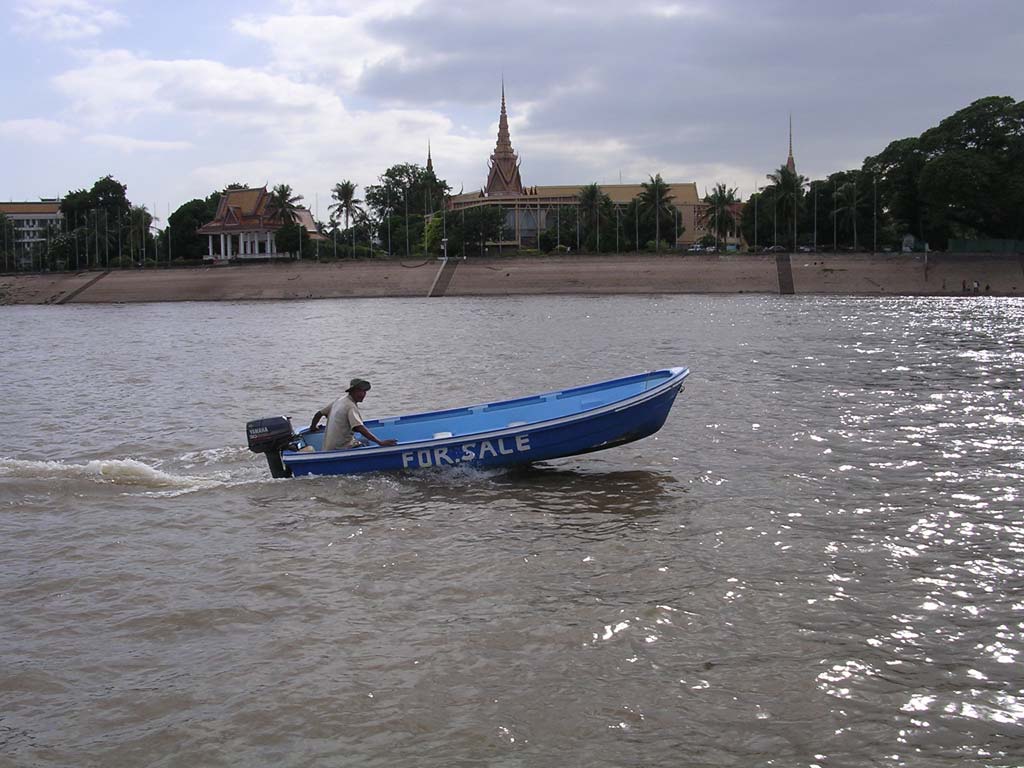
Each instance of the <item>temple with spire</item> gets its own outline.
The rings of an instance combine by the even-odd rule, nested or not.
[[[484,194],[489,197],[500,196],[516,196],[525,194],[520,175],[520,162],[511,144],[506,107],[504,83],[502,81],[500,115],[496,147],[489,160],[489,172]]]
[[[579,190],[591,182],[559,186],[525,186],[521,177],[521,161],[513,148],[509,129],[504,82],[502,82],[499,120],[496,145],[489,159],[486,185],[477,192],[462,193],[448,197],[447,210],[453,212],[488,206],[497,206],[503,213],[505,237],[497,246],[537,248],[539,244],[540,234],[556,227],[560,209],[577,207]],[[699,222],[702,205],[694,182],[667,183],[672,201],[680,212],[678,245],[687,245],[699,240],[705,233]],[[642,193],[642,184],[599,184],[615,206],[624,208]],[[433,168],[428,146],[428,171]]]

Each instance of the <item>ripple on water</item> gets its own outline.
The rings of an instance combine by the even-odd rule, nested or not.
[[[1017,672],[1024,643],[1021,499],[1024,474],[1024,301],[683,296],[367,301],[1,308],[12,341],[3,370],[9,428],[29,447],[0,457],[0,587],[5,599],[5,632],[0,634],[0,755],[18,765],[110,764],[447,765],[454,763],[675,764],[683,753],[703,765],[865,765],[952,766],[1020,763],[1023,704]],[[289,411],[300,424],[342,380],[358,373],[374,380],[367,416],[475,402],[670,364],[688,364],[694,372],[658,439],[517,472],[476,471],[275,480],[243,443],[246,418]],[[32,438],[55,433],[51,403],[66,402],[60,440],[48,447]],[[360,361],[356,372],[332,362],[338,348]],[[67,381],[95,382],[67,402]],[[37,352],[58,346],[67,353],[58,361]]]

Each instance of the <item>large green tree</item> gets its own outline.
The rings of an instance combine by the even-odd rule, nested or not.
[[[450,212],[444,217],[435,214],[428,223],[425,234],[427,253],[442,254],[441,239],[448,238],[447,251],[448,257],[472,257],[484,254],[487,243],[496,241],[499,237],[502,215],[497,206],[481,206]]]
[[[295,220],[280,227],[275,234],[275,243],[278,251],[290,254],[302,253],[308,251],[309,234],[303,226]]]
[[[210,198],[191,200],[181,206],[169,216],[167,232],[170,236],[169,245],[173,258],[189,260],[200,259],[206,254],[208,247],[206,238],[196,234],[197,230],[216,216],[216,203],[211,210]]]
[[[371,218],[375,223],[376,239],[392,253],[402,255],[417,253],[423,250],[424,242],[424,222],[428,214],[440,211],[445,204],[450,187],[444,180],[438,179],[434,173],[418,165],[405,163],[391,166],[378,179],[379,184],[366,186],[364,200]]]
[[[883,209],[894,230],[901,234],[911,234],[917,238],[925,238],[925,206],[920,189],[920,175],[927,162],[927,155],[919,138],[911,137],[891,142],[880,154],[865,159],[862,170],[871,176],[876,182]]]
[[[128,217],[131,205],[126,196],[127,187],[109,175],[97,180],[91,188],[69,191],[61,202],[60,210],[64,218],[64,230],[72,235],[74,256],[67,264],[76,268],[94,266],[108,266],[116,262],[128,233]]]
[[[878,210],[873,213],[886,238],[896,240],[909,233],[930,243],[932,247],[944,248],[951,238],[1024,238],[1024,158],[1024,104],[1009,97],[994,96],[980,99],[944,119],[915,138],[911,137],[892,142],[880,154],[864,159],[861,186],[871,177],[878,184]]]
[[[365,192],[365,202],[369,209],[373,211],[377,220],[383,220],[387,215],[404,216],[407,208],[410,215],[425,215],[441,209],[451,188],[444,180],[438,179],[434,173],[418,165],[405,163],[391,166],[378,178],[378,184],[367,186]]]
[[[539,244],[540,251],[549,252],[558,249],[564,250],[568,249],[576,250],[578,246],[583,247],[583,241],[580,205],[571,206],[562,205],[553,207],[547,214],[545,229],[540,233]],[[610,231],[609,235],[614,242],[614,233]]]

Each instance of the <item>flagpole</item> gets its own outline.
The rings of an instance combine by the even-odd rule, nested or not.
[[[837,187],[835,177],[833,177],[833,253],[837,252]]]
[[[172,257],[172,239],[170,221],[170,216],[169,201],[167,204],[167,214],[166,227],[168,246],[168,266],[171,267]]]

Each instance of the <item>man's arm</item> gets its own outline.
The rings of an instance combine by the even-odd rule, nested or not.
[[[310,425],[309,430],[312,431],[317,429],[317,425],[321,418],[325,416],[323,412],[318,410],[313,416]]]
[[[397,444],[397,440],[393,439],[379,440],[363,423],[353,427],[353,431],[358,433],[381,446],[392,446]]]

